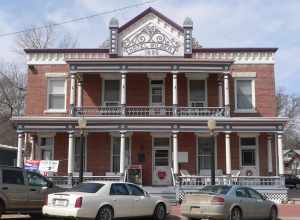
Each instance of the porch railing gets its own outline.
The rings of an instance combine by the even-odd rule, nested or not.
[[[120,106],[94,106],[92,107],[76,107],[74,112],[78,115],[92,116],[103,117],[118,117],[122,116],[129,117],[169,117],[173,116],[178,117],[224,117],[224,107],[184,107],[162,106],[128,106],[124,107]]]
[[[226,185],[230,184],[235,185],[249,186],[256,187],[280,187],[284,186],[284,181],[282,177],[276,176],[241,176],[237,177],[223,176],[216,176],[215,181],[217,186],[218,185]],[[178,176],[177,180],[177,184],[179,187],[188,188],[194,188],[206,186],[211,184],[211,177],[209,176]]]
[[[119,176],[84,176],[83,179],[85,181],[123,181],[123,179]],[[53,176],[51,177],[48,178],[56,185],[61,186],[68,186],[69,184],[69,176]],[[72,177],[72,181],[73,185],[75,185],[79,183],[79,177]]]

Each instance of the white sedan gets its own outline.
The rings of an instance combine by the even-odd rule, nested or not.
[[[114,218],[127,217],[152,216],[158,220],[164,220],[169,210],[169,205],[163,198],[156,196],[152,196],[150,195],[137,185],[131,183],[115,182],[100,182],[86,182],[79,185],[69,191],[59,193],[49,194],[44,206],[43,207],[43,214],[48,216],[70,218],[87,218],[99,220],[110,220]]]

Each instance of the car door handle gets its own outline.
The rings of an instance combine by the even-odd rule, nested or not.
[[[117,201],[117,199],[112,199],[112,201]]]
[[[2,190],[8,190],[8,187],[2,187]]]
[[[38,191],[35,189],[31,188],[30,191]]]

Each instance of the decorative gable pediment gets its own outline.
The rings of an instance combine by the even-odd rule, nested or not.
[[[135,22],[124,29],[120,31],[119,36],[118,54],[121,56],[184,56],[184,34],[181,29],[176,28],[176,27],[153,13],[148,13]]]

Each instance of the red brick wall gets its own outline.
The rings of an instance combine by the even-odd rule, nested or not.
[[[93,175],[105,175],[105,172],[109,172],[111,167],[111,137],[109,133],[89,133],[87,139],[87,171],[92,172],[93,172]]]
[[[67,115],[65,114],[43,113],[47,108],[47,80],[46,73],[68,73],[68,65],[36,65],[33,70],[28,69],[28,77],[27,82],[28,80],[27,92],[25,102],[25,114],[28,115],[37,115],[35,116],[48,115],[54,116]],[[69,103],[70,79],[68,79],[67,84],[67,103],[66,105],[68,111],[69,109]]]
[[[197,155],[196,154],[196,148],[197,138],[195,134],[193,133],[179,133],[178,138],[178,151],[181,152],[188,152],[188,158],[189,162],[187,163],[183,163],[179,164],[179,168],[182,169],[188,170],[190,174],[196,174],[197,170],[196,159]]]
[[[232,65],[232,72],[256,72],[255,86],[256,104],[257,113],[253,114],[233,114],[233,116],[258,116],[271,117],[276,116],[276,101],[275,90],[274,69],[274,65],[265,65],[259,64],[261,65],[248,64],[250,65]],[[232,113],[234,110],[235,103],[234,92],[234,80],[231,76],[230,81],[230,101]]]
[[[58,175],[67,175],[68,156],[68,135],[65,133],[58,133],[55,135],[54,142],[54,159],[59,161]]]
[[[149,79],[146,74],[137,74],[132,73],[128,74],[127,75],[127,92],[126,96],[127,100],[127,105],[132,106],[147,106],[149,103]]]
[[[85,75],[83,78],[83,106],[99,106],[101,105],[102,97],[101,98],[102,90],[102,80],[98,74],[88,74],[90,75]]]

